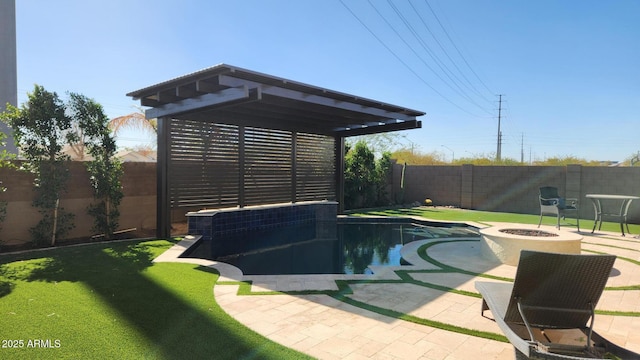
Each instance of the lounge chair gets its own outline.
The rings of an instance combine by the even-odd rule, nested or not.
[[[620,347],[608,341],[593,330],[595,307],[603,291],[616,257],[612,255],[583,255],[550,253],[522,250],[514,283],[476,282],[475,286],[483,298],[481,313],[483,317],[486,310],[491,310],[494,320],[515,348],[516,359],[575,359],[604,358],[605,354],[613,354],[623,359],[640,359],[640,355]]]
[[[579,224],[579,203],[578,199],[572,198],[563,198],[558,195],[558,190],[556,187],[547,186],[539,188],[540,218],[538,226],[539,228],[542,222],[543,215],[554,215],[557,219],[557,229],[560,229],[560,218],[565,218],[565,214],[568,212],[575,212],[577,225],[577,230],[580,231]]]

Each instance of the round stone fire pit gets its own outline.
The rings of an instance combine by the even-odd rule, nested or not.
[[[517,266],[521,250],[529,250],[549,252],[575,254],[580,254],[582,236],[578,234],[571,232],[547,228],[538,228],[534,225],[530,225],[508,224],[481,229],[479,231],[481,235],[481,252],[483,257],[487,259],[496,261],[513,266]]]

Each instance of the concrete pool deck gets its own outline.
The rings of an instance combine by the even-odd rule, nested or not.
[[[404,246],[402,256],[413,265],[393,268],[375,269],[373,275],[306,275],[244,276],[236,267],[208,260],[177,257],[196,240],[184,240],[153,261],[172,261],[193,263],[217,268],[221,275],[213,290],[217,304],[239,322],[274,341],[320,359],[514,359],[512,344],[463,333],[468,329],[477,330],[479,334],[502,334],[496,324],[480,315],[481,299],[475,296],[474,282],[480,277],[469,275],[464,271],[509,278],[514,278],[516,267],[497,263],[481,258],[479,239],[455,238],[422,240]],[[635,352],[640,352],[640,290],[613,290],[604,291],[596,310],[636,313],[631,316],[596,314],[595,329],[606,338]],[[640,285],[640,240],[632,236],[622,237],[619,233],[581,232],[583,236],[583,252],[603,252],[618,255],[607,288]],[[418,254],[419,249],[425,253],[429,262]],[[314,289],[317,293],[297,293]],[[251,282],[251,286],[243,285],[239,281]]]

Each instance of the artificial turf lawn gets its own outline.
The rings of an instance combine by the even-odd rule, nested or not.
[[[508,213],[460,209],[456,208],[423,206],[424,207],[389,209],[374,209],[366,211],[359,210],[353,211],[353,215],[401,216],[420,216],[431,220],[448,221],[471,221],[480,223],[487,222],[505,222],[510,223],[533,224],[537,225],[540,219],[539,215]],[[601,231],[608,231],[616,233],[620,233],[620,224],[615,222],[608,222],[606,221],[602,224]],[[571,230],[575,230],[576,220],[575,218],[568,217],[561,221],[561,228]],[[594,221],[580,218],[580,228],[582,232],[589,232],[593,229]],[[546,225],[555,226],[556,220],[555,216],[544,216],[541,224]],[[629,224],[630,234],[637,235],[640,233],[640,225],[634,224]]]
[[[267,359],[308,358],[307,356],[277,344],[245,327],[226,314],[215,302],[212,289],[219,275],[212,270],[195,265],[175,263],[152,263],[152,259],[173,244],[167,240],[115,243],[62,248],[25,254],[0,256],[0,338],[4,346],[14,345],[19,348],[0,347],[0,359],[40,358],[105,359],[190,359],[207,358],[224,359],[263,358]]]
[[[47,358],[117,358],[121,359],[158,358],[170,359],[201,358],[229,359],[250,358],[284,359],[309,357],[276,344],[238,323],[218,307],[211,291],[219,275],[209,269],[194,265],[170,263],[152,263],[152,259],[170,247],[172,242],[160,240],[152,241],[98,244],[31,252],[19,255],[0,255],[0,341],[0,359]],[[436,220],[455,221],[538,223],[538,216],[429,207],[371,211],[366,214],[391,216],[414,215]],[[619,224],[605,223],[602,230],[619,232]],[[584,221],[583,230],[590,230],[594,222]],[[631,232],[637,235],[638,225],[631,225]],[[464,333],[472,331],[467,329],[447,329]],[[403,318],[404,314],[384,314]],[[1,348],[13,344],[21,348]],[[545,224],[553,223],[553,219],[546,219]],[[53,348],[40,348],[42,343]],[[8,340],[22,340],[22,344],[13,342]]]

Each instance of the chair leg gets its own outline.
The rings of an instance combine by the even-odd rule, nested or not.
[[[559,231],[560,227],[560,219],[561,215],[559,214],[558,213],[557,220],[557,228]]]
[[[541,212],[538,226],[538,229],[541,225],[543,215]]]
[[[483,297],[481,308],[481,316],[485,318],[484,313],[486,310],[489,310],[489,308],[486,302]]]

